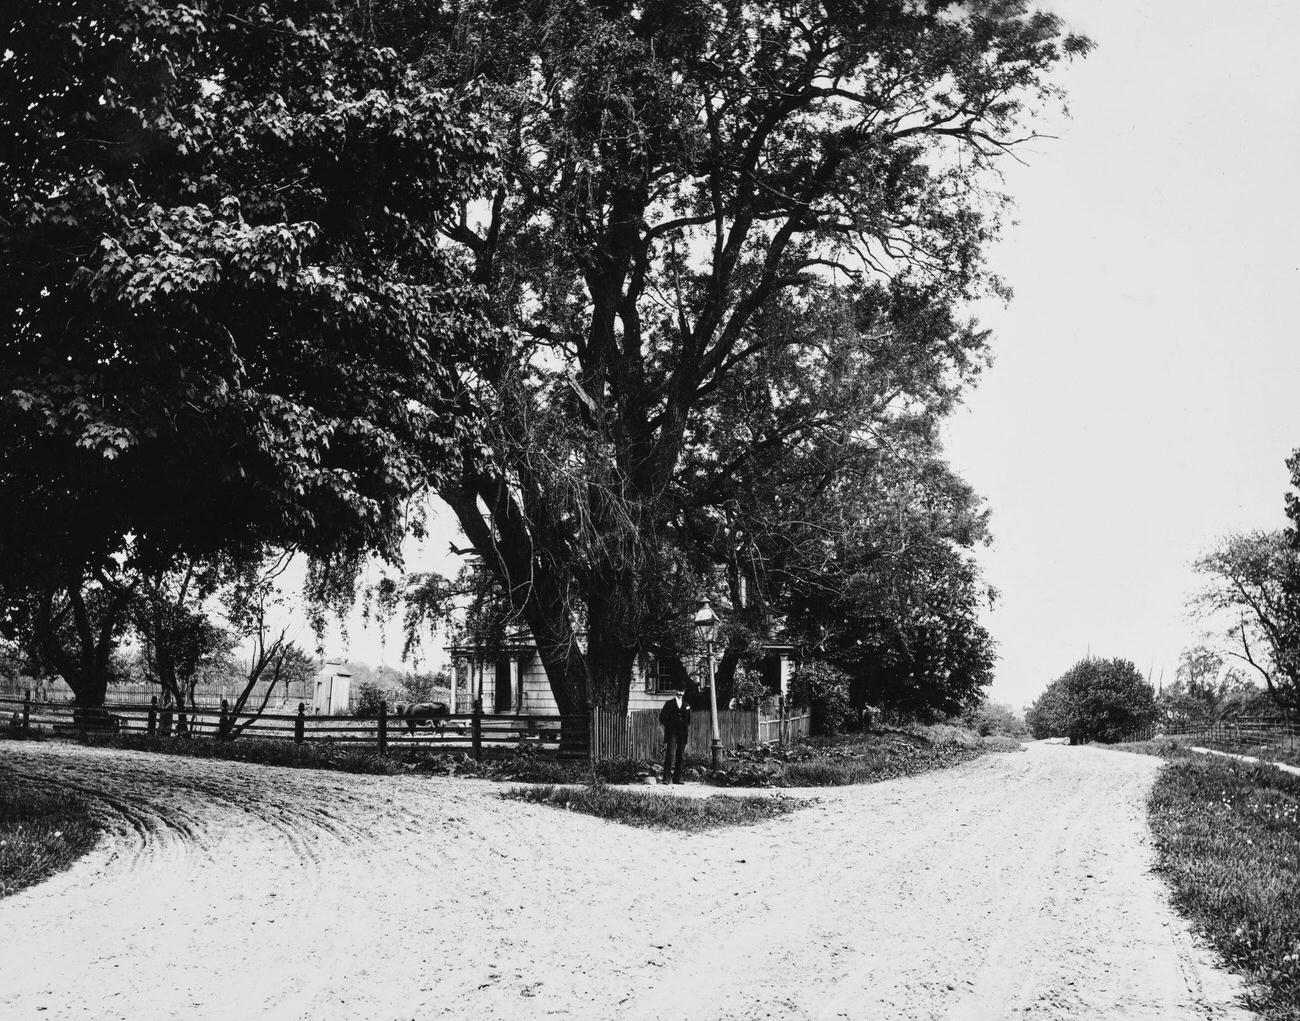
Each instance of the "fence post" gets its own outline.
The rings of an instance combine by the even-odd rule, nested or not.
[[[25,689],[23,711],[23,727],[24,731],[30,731],[30,725],[31,689]]]
[[[481,760],[482,754],[481,740],[482,736],[482,699],[475,697],[472,706],[472,741],[473,755],[476,760]]]
[[[294,726],[294,740],[296,744],[300,745],[304,742],[305,722],[305,707],[304,703],[300,702],[298,707],[297,716]]]
[[[223,698],[220,704],[220,711],[218,723],[218,740],[223,741],[229,740],[231,725],[231,721],[229,711],[229,703],[227,699]]]
[[[157,732],[157,718],[158,704],[157,695],[151,696],[150,708],[148,714],[147,732],[149,737],[154,737]]]
[[[73,710],[74,720],[79,723],[80,740],[83,744],[87,742],[87,715],[83,708],[74,703]]]
[[[786,743],[786,704],[785,695],[778,696],[778,745],[783,748]]]
[[[385,699],[381,699],[378,713],[377,742],[378,750],[382,752],[386,751],[387,745],[387,703]]]

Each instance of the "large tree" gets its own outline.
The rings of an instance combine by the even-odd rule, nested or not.
[[[1228,650],[1260,676],[1278,707],[1300,710],[1300,553],[1292,537],[1282,531],[1256,531],[1228,536],[1194,563],[1195,569],[1207,578],[1207,587],[1197,596],[1196,605],[1201,611],[1227,627]]]
[[[483,113],[494,123],[504,173],[445,233],[469,255],[502,335],[499,358],[483,360],[467,383],[467,409],[497,412],[492,437],[462,446],[462,471],[438,490],[535,637],[560,709],[625,705],[632,664],[648,622],[665,617],[663,578],[680,578],[680,548],[667,528],[682,505],[675,490],[683,460],[734,373],[754,361],[809,342],[806,330],[783,335],[758,328],[763,315],[780,303],[804,312],[819,303],[828,280],[905,282],[941,313],[990,286],[982,255],[998,227],[997,161],[1028,134],[1030,107],[1058,95],[1048,76],[1063,55],[1085,52],[1089,44],[1022,0],[917,3],[912,0],[836,0],[742,3],[461,0],[437,63],[443,81],[483,80]]]
[[[32,621],[83,620],[80,609],[124,565],[152,573],[173,567],[178,556],[258,555],[269,543],[336,560],[369,551],[394,556],[406,524],[406,497],[441,477],[443,462],[471,426],[454,408],[458,370],[484,336],[477,294],[438,231],[478,186],[489,144],[469,86],[435,87],[419,66],[439,22],[412,12],[419,5],[353,0],[165,3],[158,0],[19,2],[0,46],[0,515],[0,590],[11,603],[38,594]],[[68,677],[83,704],[102,702],[104,677],[96,633],[87,635],[86,668]]]

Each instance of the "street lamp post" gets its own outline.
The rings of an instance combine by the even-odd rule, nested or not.
[[[710,698],[711,742],[711,767],[715,774],[721,767],[721,746],[713,663],[712,646],[718,620],[706,598],[702,603],[694,619],[694,626],[704,643],[707,663]]]

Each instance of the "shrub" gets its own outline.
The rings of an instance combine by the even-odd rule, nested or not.
[[[815,733],[833,735],[840,731],[851,718],[852,712],[850,701],[848,675],[830,664],[818,661],[812,661],[800,666],[791,678],[791,699],[796,706],[807,707],[812,715],[812,728]]]
[[[1157,711],[1153,690],[1131,661],[1120,659],[1103,660],[1090,658],[1078,662],[1060,677],[1053,681],[1026,714],[1026,722],[1035,738],[1067,737],[1072,744],[1088,741],[1112,743],[1155,719]]]
[[[450,692],[450,675],[445,669],[434,673],[421,673],[411,672],[403,674],[401,678],[401,686],[406,699],[411,702],[426,702],[442,700],[437,697],[441,692]]]
[[[759,709],[763,701],[771,695],[763,681],[761,674],[757,671],[745,669],[738,669],[733,687],[733,699],[736,709],[743,710],[755,710]]]
[[[359,686],[356,693],[353,709],[353,716],[360,718],[375,718],[379,716],[381,706],[387,699],[387,692],[374,681],[363,681]]]
[[[1023,737],[1027,732],[1026,724],[1010,707],[1001,703],[984,702],[973,709],[967,711],[964,717],[965,723],[981,737],[1004,736],[1015,738]]]

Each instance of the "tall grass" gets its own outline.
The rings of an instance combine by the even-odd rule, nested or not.
[[[1300,1020],[1300,778],[1266,766],[1252,766],[1225,759],[1179,755],[1164,767],[1149,799],[1150,820],[1155,836],[1160,871],[1171,885],[1175,905],[1201,928],[1223,956],[1257,984],[1250,1005],[1271,1021]]]
[[[7,896],[34,884],[67,867],[91,848],[97,839],[99,828],[90,815],[84,803],[64,792],[33,784],[0,768],[0,897]]]
[[[502,793],[502,797],[576,811],[632,826],[691,831],[699,831],[723,826],[748,825],[788,814],[809,802],[785,796],[740,796],[716,795],[705,798],[683,797],[593,784],[580,787],[563,787],[551,785],[512,788]]]

